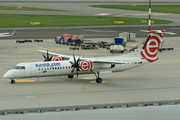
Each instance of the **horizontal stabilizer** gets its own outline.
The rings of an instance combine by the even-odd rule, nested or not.
[[[163,34],[176,35],[178,33],[166,32],[164,31],[166,30],[150,30],[152,31],[144,30],[139,30],[142,32],[147,32],[148,34],[155,33],[159,34]]]

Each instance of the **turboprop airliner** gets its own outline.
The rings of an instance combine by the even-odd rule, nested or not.
[[[13,35],[14,34],[16,30],[15,29],[12,33],[12,34],[8,33],[0,33],[0,37],[4,37],[13,36]]]
[[[97,83],[101,83],[103,79],[99,77],[102,72],[120,72],[147,64],[155,61],[158,60],[157,54],[158,52],[159,47],[162,41],[162,38],[163,34],[168,34],[172,35],[176,33],[165,32],[164,30],[155,30],[147,31],[143,30],[143,32],[147,32],[148,33],[148,37],[142,49],[138,49],[133,52],[129,53],[118,56],[116,56],[96,57],[90,58],[75,57],[74,54],[71,56],[63,55],[51,52],[40,50],[38,51],[42,53],[43,53],[44,59],[45,58],[44,62],[33,62],[21,63],[17,64],[14,68],[6,72],[3,76],[4,78],[11,79],[11,83],[14,84],[15,80],[13,79],[30,78],[48,77],[51,76],[68,76],[68,78],[73,78],[75,74],[76,75],[83,74],[95,74]],[[49,57],[50,54],[53,57]],[[45,54],[47,54],[47,56],[44,55]]]

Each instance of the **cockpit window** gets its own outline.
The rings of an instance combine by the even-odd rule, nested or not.
[[[25,69],[25,67],[24,66],[20,66],[19,69]]]
[[[25,67],[23,66],[16,66],[12,69],[25,69]]]
[[[19,69],[19,66],[16,66],[12,69]]]

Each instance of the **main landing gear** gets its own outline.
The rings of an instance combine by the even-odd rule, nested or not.
[[[11,82],[11,84],[15,84],[15,80],[12,79]]]
[[[73,75],[68,75],[68,78],[73,78],[75,76]]]
[[[97,76],[95,72],[95,76],[97,77],[96,80],[97,83],[102,83],[102,79],[99,77],[99,72],[97,72]]]

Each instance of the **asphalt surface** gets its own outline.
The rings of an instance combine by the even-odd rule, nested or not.
[[[42,28],[19,28],[3,29],[0,30],[0,33],[7,32],[11,32],[15,29],[17,29],[16,30],[15,34],[11,37],[6,37],[0,38],[0,40],[11,39],[47,39],[47,38],[51,39],[56,37],[57,36],[62,36],[62,34],[81,35],[83,35],[85,39],[98,38],[111,38],[118,37],[120,32],[121,33],[123,32],[136,33],[136,38],[142,37],[146,37],[147,35],[146,33],[139,31],[142,30],[147,30],[147,26],[123,26],[95,26],[93,27],[84,26],[80,27],[56,27],[52,28],[48,27]],[[152,26],[151,29],[160,30],[166,30],[167,32],[171,32],[178,33],[174,36],[180,36],[180,26]],[[166,34],[165,36],[167,36]]]

